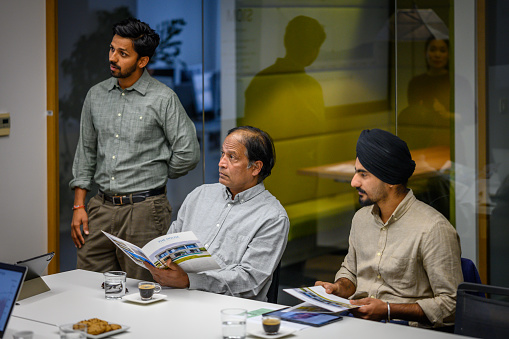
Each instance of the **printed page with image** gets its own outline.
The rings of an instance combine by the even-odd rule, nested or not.
[[[307,313],[336,313],[334,312],[329,310],[313,304],[307,302],[303,302],[303,303],[287,308],[282,310],[282,312],[288,312]]]
[[[166,267],[164,263],[169,259],[180,266],[186,273],[196,273],[221,268],[218,264],[197,238],[194,233],[190,231],[186,232],[167,234],[154,239],[141,248],[131,243],[103,231],[106,236],[129,257],[136,263],[145,268],[144,261],[155,267],[162,268]]]
[[[359,307],[350,303],[350,300],[343,298],[338,297],[332,294],[328,294],[322,286],[314,286],[312,287],[307,287],[288,289],[284,289],[285,292],[304,301],[336,313]]]

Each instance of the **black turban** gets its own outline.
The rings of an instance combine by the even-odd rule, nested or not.
[[[415,169],[415,163],[412,159],[410,152],[406,143],[398,137],[389,132],[378,129],[368,129],[361,132],[356,148],[357,158],[364,168],[382,181],[389,184],[399,184],[406,183],[413,173]]]

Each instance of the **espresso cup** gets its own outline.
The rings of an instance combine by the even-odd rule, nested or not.
[[[262,316],[262,322],[263,328],[266,334],[277,334],[280,328],[281,321],[280,317],[271,315],[266,315]]]
[[[161,287],[159,284],[152,282],[143,281],[138,283],[138,286],[141,299],[143,301],[151,300],[153,296],[154,293],[158,293],[161,291]]]

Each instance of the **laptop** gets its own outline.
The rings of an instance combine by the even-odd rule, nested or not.
[[[8,322],[20,291],[27,271],[27,267],[4,263],[0,263],[0,338],[3,338],[6,331]]]
[[[50,290],[50,289],[41,277],[54,256],[54,251],[49,253],[45,254],[17,262],[16,265],[25,266],[28,270],[25,278],[25,282],[18,298],[20,300],[45,292]]]

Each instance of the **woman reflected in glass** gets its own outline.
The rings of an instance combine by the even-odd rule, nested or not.
[[[398,114],[398,136],[407,141],[408,146],[412,149],[436,146],[450,146],[450,127],[452,115],[450,107],[451,103],[451,87],[449,69],[449,41],[431,38],[426,41],[425,48],[425,57],[427,69],[425,73],[414,76],[409,83],[407,92],[408,106]]]
[[[398,136],[405,140],[411,150],[438,146],[450,148],[450,128],[452,115],[450,107],[451,103],[451,88],[449,68],[449,41],[431,38],[426,41],[425,48],[426,72],[415,76],[410,81],[408,87],[408,106],[398,115]],[[438,172],[424,181],[421,189],[415,188],[414,193],[420,200],[427,203],[439,211],[448,219],[450,211],[449,198],[449,176]],[[425,155],[420,161],[426,162]]]
[[[408,88],[408,100],[409,106],[420,106],[427,111],[429,120],[438,119],[448,124],[450,111],[450,90],[449,65],[449,40],[438,40],[432,37],[426,41],[425,54],[427,69],[426,73],[418,75],[411,79]]]

